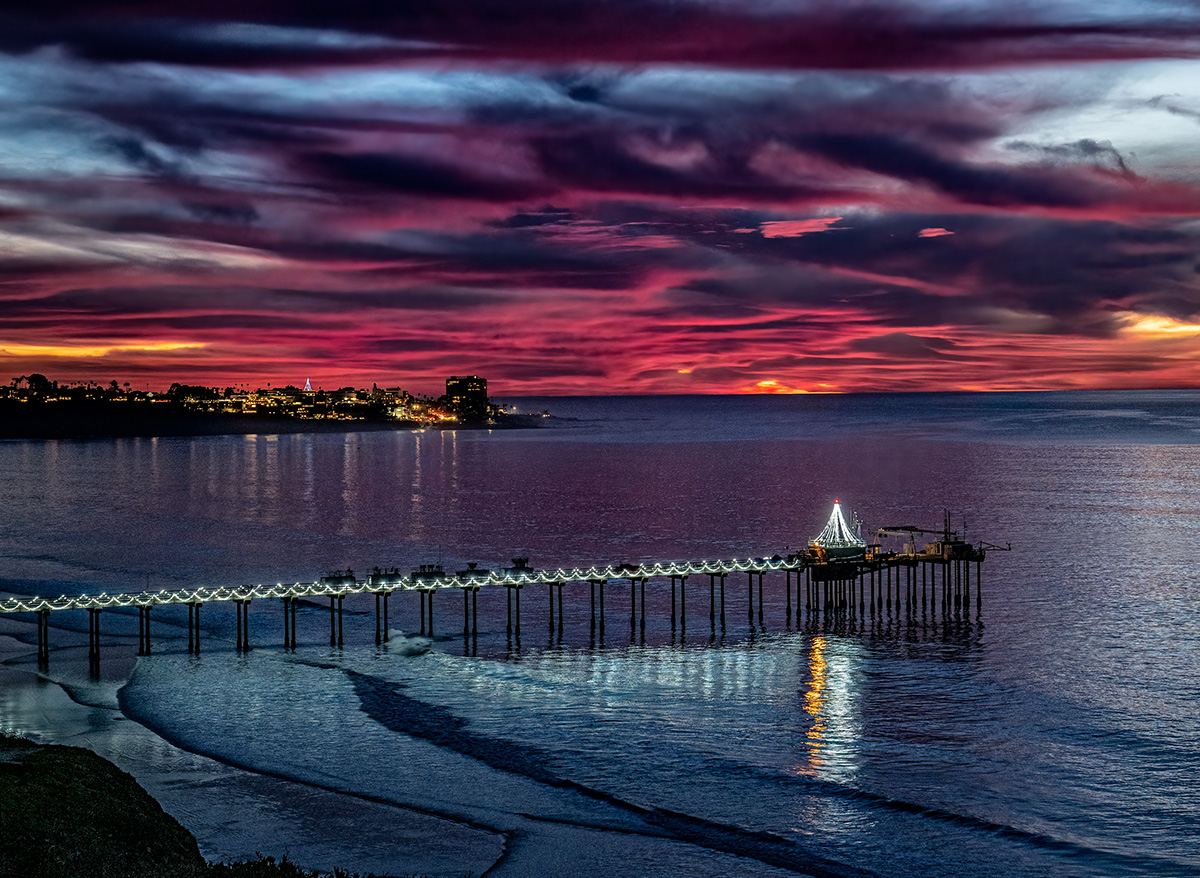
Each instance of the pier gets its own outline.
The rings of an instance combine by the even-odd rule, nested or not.
[[[646,630],[646,584],[670,593],[670,631],[703,625],[714,632],[727,626],[726,591],[735,581],[745,583],[749,623],[764,625],[764,581],[784,589],[785,624],[819,616],[864,619],[878,615],[962,618],[982,613],[982,567],[988,549],[1004,547],[947,540],[935,542],[918,551],[885,553],[873,545],[856,558],[835,558],[819,551],[750,559],[658,562],[539,570],[529,566],[529,558],[515,558],[511,566],[490,572],[473,564],[452,574],[435,565],[424,565],[408,575],[378,568],[363,580],[348,571],[305,582],[268,584],[0,600],[0,614],[31,613],[36,616],[38,666],[49,666],[49,614],[74,610],[88,611],[88,660],[94,670],[100,662],[102,612],[134,608],[138,613],[138,655],[151,655],[151,615],[155,606],[187,605],[187,652],[201,653],[200,612],[206,606],[231,604],[237,617],[235,647],[239,653],[250,650],[249,617],[252,602],[280,601],[283,648],[296,650],[296,613],[302,599],[328,601],[330,648],[344,646],[343,600],[351,595],[375,595],[374,643],[388,641],[389,601],[406,595],[420,622],[411,629],[431,638],[435,630],[435,595],[462,593],[461,635],[468,641],[478,636],[478,592],[504,588],[507,597],[506,634],[520,640],[522,593],[544,587],[549,633],[564,632],[564,604],[586,588],[591,631],[603,639],[613,604],[627,588],[630,632]],[[700,619],[695,618],[696,598],[689,604],[689,586],[700,583]]]

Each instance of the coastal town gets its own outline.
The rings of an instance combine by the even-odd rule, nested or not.
[[[530,420],[488,400],[487,379],[475,375],[446,378],[446,392],[438,398],[413,394],[399,386],[358,388],[348,386],[329,391],[312,388],[311,383],[259,388],[215,387],[174,383],[164,392],[133,389],[129,383],[60,383],[38,373],[14,378],[0,388],[0,437],[102,435],[177,435],[253,431],[256,425],[284,431],[413,427],[421,428],[490,427],[527,426]]]

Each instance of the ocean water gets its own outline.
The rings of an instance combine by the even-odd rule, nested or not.
[[[105,611],[101,678],[87,675],[85,613],[54,613],[50,671],[36,672],[32,618],[0,616],[0,729],[90,747],[130,771],[219,859],[282,853],[305,865],[398,875],[595,876],[739,875],[1098,876],[1200,874],[1200,595],[1194,548],[1200,540],[1200,391],[806,397],[512,399],[518,409],[551,412],[540,429],[0,443],[0,590],[17,595],[309,580],[334,568],[506,566],[519,556],[539,567],[649,560],[755,557],[797,550],[821,529],[835,496],[863,519],[865,533],[889,524],[941,528],[944,512],[968,540],[996,544],[983,566],[982,610],[957,615],[877,613],[850,619],[787,615],[782,574],[765,577],[762,622],[748,611],[745,577],[728,578],[726,624],[710,622],[708,581],[688,581],[686,627],[671,627],[668,583],[648,584],[646,627],[630,626],[628,583],[608,585],[604,634],[591,630],[588,585],[567,587],[563,632],[550,625],[544,591],[524,590],[519,639],[507,634],[505,595],[482,590],[478,639],[464,640],[459,595],[438,595],[433,636],[420,636],[416,595],[391,600],[391,641],[376,647],[373,597],[346,599],[345,647],[329,647],[329,609],[318,600],[301,606],[298,649],[284,651],[280,602],[254,601],[250,610],[251,653],[235,654],[233,607],[205,605],[202,654],[187,655],[183,611],[165,606],[153,611],[154,654],[136,658],[136,615]]]

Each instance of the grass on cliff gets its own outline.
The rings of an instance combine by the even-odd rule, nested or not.
[[[213,864],[203,860],[195,839],[125,772],[90,751],[74,747],[46,746],[0,734],[0,878],[317,878],[325,874],[301,868],[285,859],[259,856],[255,861]],[[332,878],[352,878],[349,872],[338,869]]]

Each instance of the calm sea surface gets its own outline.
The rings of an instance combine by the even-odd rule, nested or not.
[[[328,647],[329,610],[316,600],[299,610],[300,648],[284,652],[279,601],[254,601],[249,614],[253,652],[235,655],[233,606],[205,605],[202,655],[186,654],[185,611],[155,608],[153,656],[135,658],[137,615],[105,611],[102,678],[86,674],[86,613],[54,613],[50,673],[35,672],[32,618],[0,616],[0,729],[92,748],[131,772],[198,837],[210,859],[286,853],[304,865],[401,875],[594,876],[857,875],[907,876],[1200,875],[1200,391],[1047,394],[521,399],[517,408],[552,413],[540,429],[0,443],[0,591],[42,595],[309,580],[336,568],[506,566],[517,556],[538,567],[649,560],[759,557],[801,549],[820,529],[836,496],[872,530],[890,524],[941,528],[944,508],[968,540],[1012,545],[983,564],[983,609],[966,617],[873,615],[851,621],[786,617],[782,574],[765,577],[764,624],[748,617],[745,576],[729,577],[726,626],[710,625],[707,577],[688,581],[686,630],[671,630],[668,584],[649,583],[646,632],[629,627],[629,584],[609,585],[604,639],[590,631],[587,585],[567,589],[564,633],[551,632],[542,588],[524,590],[520,641],[505,635],[505,595],[481,591],[478,645],[465,648],[459,595],[438,596],[433,640],[419,637],[415,595],[392,599],[390,644],[374,645],[374,597],[346,599],[345,648]]]

